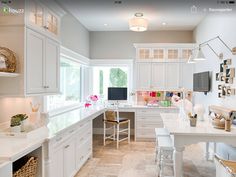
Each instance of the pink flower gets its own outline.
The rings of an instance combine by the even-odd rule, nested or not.
[[[87,108],[92,105],[89,103],[85,103],[84,107],[85,105],[85,108]]]
[[[98,100],[98,96],[96,95],[91,95],[90,98],[92,101],[97,101]]]

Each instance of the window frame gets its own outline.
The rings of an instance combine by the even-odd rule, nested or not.
[[[44,96],[43,101],[43,112],[50,114],[48,115],[50,116],[60,114],[77,108],[82,107],[82,102],[84,102],[85,98],[85,96],[84,91],[88,89],[89,88],[84,88],[84,83],[86,79],[85,73],[85,69],[89,69],[89,59],[67,48],[61,46],[60,51],[60,57],[59,61],[61,62],[61,58],[67,59],[80,65],[80,102],[69,105],[63,106],[55,109],[49,110],[48,109],[48,96]],[[90,77],[88,76],[87,76],[88,78]]]
[[[127,87],[128,96],[127,100],[128,102],[132,101],[132,99],[129,94],[129,93],[133,91],[133,62],[135,62],[131,59],[104,59],[106,60],[100,59],[95,59],[90,61],[90,65],[92,68],[92,74],[91,74],[93,77],[93,68],[96,67],[112,67],[117,68],[122,67],[126,67],[128,68]],[[93,78],[92,76],[92,83],[94,83]],[[92,88],[94,87],[92,84]]]

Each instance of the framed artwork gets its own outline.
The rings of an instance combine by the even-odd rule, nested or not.
[[[216,73],[216,81],[220,81],[220,73]]]
[[[222,86],[224,85],[218,85],[218,90],[222,90]]]
[[[233,78],[230,77],[226,77],[225,79],[225,83],[228,84],[233,84]]]
[[[232,59],[227,59],[223,61],[224,65],[231,65],[232,63]]]
[[[218,94],[218,98],[224,98],[224,97],[220,91]]]
[[[227,69],[226,70],[226,77],[231,77],[231,78],[235,77],[235,68],[229,68]]]
[[[220,81],[225,81],[225,76],[221,76],[220,79]]]
[[[227,87],[227,96],[235,95],[235,89],[231,89],[230,87]]]
[[[222,62],[220,65],[220,72],[224,72],[224,64]]]
[[[227,94],[227,90],[226,86],[222,86],[222,96],[226,96]]]

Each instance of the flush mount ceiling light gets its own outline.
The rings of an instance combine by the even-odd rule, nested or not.
[[[133,18],[129,20],[129,29],[136,32],[142,32],[147,30],[148,22],[147,20],[143,18],[143,13],[135,13]]]

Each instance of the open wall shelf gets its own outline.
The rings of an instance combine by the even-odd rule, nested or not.
[[[0,77],[16,77],[20,75],[17,73],[12,73],[4,72],[0,72]]]

